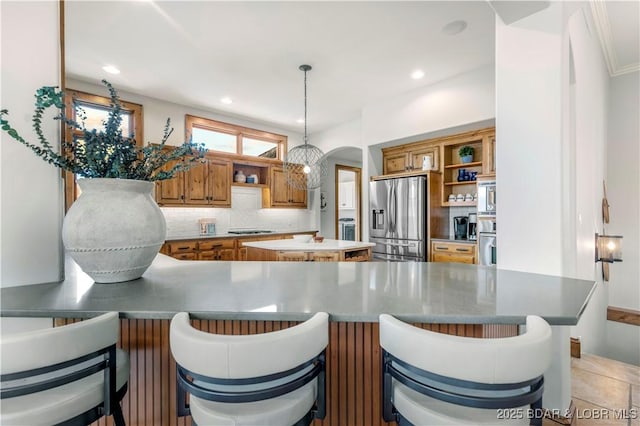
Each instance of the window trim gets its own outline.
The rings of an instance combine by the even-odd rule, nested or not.
[[[76,90],[72,89],[65,89],[65,96],[66,100],[65,111],[66,116],[76,120],[75,108],[76,103],[100,107],[110,107],[111,101],[109,97],[102,96]],[[136,141],[136,145],[140,147],[144,146],[143,121],[143,105],[121,100],[122,112],[132,113],[133,117],[133,131]],[[64,171],[63,176],[65,183],[65,211],[67,211],[78,197],[79,191],[75,176],[72,172]],[[66,125],[64,131],[65,139],[68,141],[73,139],[75,133]]]
[[[196,128],[234,135],[236,136],[236,152],[232,153],[210,149],[208,151],[214,151],[226,155],[239,155],[246,158],[257,159],[263,159],[263,157],[244,155],[242,152],[242,140],[244,136],[268,142],[276,143],[278,147],[276,158],[265,158],[271,160],[278,160],[282,161],[284,155],[287,151],[287,136],[232,124],[205,118],[186,114],[185,117],[185,140],[191,141],[192,129]]]

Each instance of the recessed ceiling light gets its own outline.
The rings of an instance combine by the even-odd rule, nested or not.
[[[232,104],[232,99],[228,97],[224,97],[219,100],[224,104],[228,104],[226,105]]]
[[[456,20],[458,21],[453,21],[447,24],[442,28],[442,32],[447,35],[455,35],[460,33],[464,31],[467,27],[467,22],[463,20]]]
[[[296,120],[297,123],[302,124],[306,121],[302,118],[300,118]]]
[[[112,74],[120,74],[120,70],[114,66],[110,65],[107,65],[102,67],[102,69],[106,72]]]
[[[421,70],[416,70],[412,72],[411,77],[414,79],[420,79],[424,77],[425,73]]]

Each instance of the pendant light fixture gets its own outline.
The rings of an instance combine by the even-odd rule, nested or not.
[[[286,154],[284,161],[284,169],[288,184],[297,189],[312,189],[319,188],[323,179],[327,173],[327,166],[324,153],[317,147],[308,143],[307,126],[307,72],[313,68],[309,65],[302,65],[298,68],[304,72],[304,143],[294,147]]]

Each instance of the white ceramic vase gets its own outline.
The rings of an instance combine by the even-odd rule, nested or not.
[[[152,197],[153,182],[122,179],[95,178],[78,180],[82,195],[72,204],[64,219],[62,233],[63,242],[67,251],[85,273],[99,283],[108,283],[128,281],[139,278],[150,265],[164,242],[166,235],[166,222],[160,209]]]

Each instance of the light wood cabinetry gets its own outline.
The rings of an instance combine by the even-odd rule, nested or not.
[[[307,191],[302,189],[295,188],[289,185],[286,178],[286,174],[283,168],[279,167],[272,167],[270,173],[270,182],[269,187],[263,189],[263,195],[262,200],[264,208],[276,207],[293,208],[307,208]]]
[[[495,176],[496,172],[496,142],[495,133],[486,135],[483,141],[483,176]]]
[[[180,172],[173,178],[156,182],[155,191],[156,201],[160,206],[169,205],[179,205],[184,204],[184,173]],[[163,171],[168,171],[181,161],[171,161],[162,168]]]
[[[198,248],[199,250],[197,260],[236,260],[236,239],[212,239],[210,240],[198,241]]]
[[[329,262],[334,262],[341,261],[354,262],[369,261],[371,258],[371,248],[357,248],[341,250],[320,250],[316,251],[310,250],[272,250],[253,247],[247,247],[248,251],[247,257],[251,260],[280,261]]]
[[[223,159],[204,158],[201,164],[197,164],[186,171],[178,173],[174,178],[156,183],[156,201],[160,206],[219,207],[231,207],[231,180],[232,166],[230,161]]]
[[[431,262],[451,262],[473,264],[477,264],[477,252],[476,245],[472,243],[462,243],[442,241],[432,241],[431,246]]]
[[[476,173],[476,177],[489,176],[495,176],[496,170],[495,154],[496,152],[495,127],[483,129],[382,149],[383,157],[383,171],[385,175],[404,175],[416,173],[422,168],[422,161],[425,156],[431,156],[433,163],[433,171],[442,171],[442,178],[441,197],[438,201],[442,207],[456,206],[473,206],[477,204],[475,200],[449,201],[449,195],[456,195],[477,194],[476,181],[459,181],[458,177],[462,170]],[[474,154],[472,162],[463,164],[458,153],[460,148],[467,145],[474,148]]]
[[[275,240],[287,238],[291,238],[291,234],[286,237],[282,235],[277,236],[270,236],[256,237],[237,239],[237,251],[236,260],[241,261],[248,261],[247,254],[247,247],[244,246],[244,243],[248,242],[261,241]]]
[[[174,241],[168,242],[163,245],[161,252],[162,253],[181,260],[235,260],[236,256],[236,239],[207,239],[205,240],[196,240]]]
[[[289,232],[288,234],[266,235],[241,237],[237,238],[208,238],[166,242],[159,252],[181,260],[212,260],[247,261],[247,248],[244,243],[252,241],[262,241],[286,239],[291,239],[294,234]],[[314,231],[296,233],[315,235]],[[271,260],[269,259],[251,259],[254,260]]]
[[[402,173],[411,171],[422,170],[424,156],[430,156],[432,160],[432,167],[429,171],[437,171],[440,169],[439,152],[439,147],[436,141],[430,140],[383,149],[383,174],[389,174]]]

